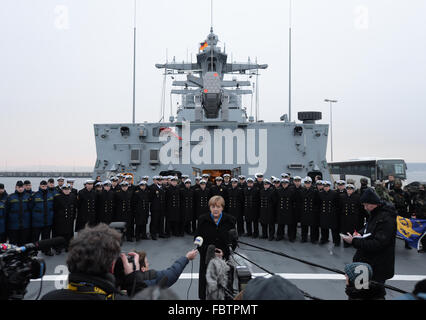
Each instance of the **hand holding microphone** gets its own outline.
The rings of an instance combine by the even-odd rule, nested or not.
[[[199,236],[194,240],[195,249],[192,250],[187,253],[186,256],[190,261],[196,258],[196,257],[198,253],[199,247],[201,247],[203,243],[203,238]]]

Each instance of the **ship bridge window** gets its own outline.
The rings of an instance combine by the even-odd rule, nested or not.
[[[217,59],[215,58],[211,59],[208,59],[208,71],[216,71],[216,65]]]
[[[296,126],[294,129],[294,135],[297,136],[301,136],[303,133],[303,128],[299,126]]]
[[[120,130],[121,135],[124,137],[124,136],[128,136],[130,135],[130,131],[128,127],[121,127]]]

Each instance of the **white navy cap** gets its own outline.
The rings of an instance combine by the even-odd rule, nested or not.
[[[111,185],[111,181],[109,180],[107,180],[103,182],[103,185]]]
[[[150,177],[148,176],[144,176],[143,179],[148,180],[149,180]]]
[[[256,178],[263,177],[263,173],[256,173],[255,176]]]
[[[312,183],[312,178],[311,177],[307,177],[303,180],[304,182],[305,183]]]
[[[130,175],[126,175],[125,177],[126,181],[127,179],[131,179],[134,178]]]
[[[234,178],[232,178],[231,181],[231,183],[238,183],[238,179]]]
[[[254,179],[252,178],[248,178],[247,181],[247,183],[251,182],[252,184],[254,181]]]
[[[293,179],[294,181],[297,180],[301,180],[303,179],[299,176],[295,176]]]
[[[196,182],[197,181],[201,180],[201,178],[202,177],[198,176],[196,177],[195,178]]]
[[[189,178],[184,181],[185,184],[190,183],[191,184],[192,183],[191,178],[190,180]]]
[[[61,188],[62,189],[69,189],[72,187],[68,184],[64,184]]]
[[[244,180],[247,178],[243,175],[240,175],[239,178],[240,180]]]
[[[187,175],[181,175],[181,178],[183,179],[187,179],[190,177]]]
[[[109,179],[112,181],[118,181],[118,177],[116,176],[114,176]]]
[[[270,184],[271,186],[271,184],[270,180],[266,179],[264,179],[264,184]]]
[[[347,183],[343,180],[338,180],[336,183],[339,185],[344,185]]]
[[[203,174],[202,177],[204,178],[208,178],[209,176],[209,174]]]
[[[206,181],[202,179],[200,182],[200,184],[206,184]]]
[[[122,186],[127,186],[130,184],[126,181],[124,181],[119,184]]]
[[[285,183],[288,184],[291,182],[287,179],[281,179],[281,183]]]
[[[141,185],[147,185],[147,182],[145,180],[141,180],[143,181],[140,181],[138,185],[140,186]]]
[[[97,187],[104,185],[101,183],[103,182],[98,182],[94,185]]]
[[[286,173],[282,173],[281,176],[283,178],[289,178],[289,175]]]
[[[219,176],[214,179],[217,181],[223,181],[223,178]]]
[[[94,184],[95,182],[95,180],[91,179],[89,179],[85,181],[84,184]]]
[[[230,174],[224,174],[223,177],[225,178],[226,177],[230,177]]]
[[[120,173],[118,173],[117,176],[118,178],[123,177],[124,177],[124,175]]]
[[[65,180],[65,178],[63,177],[59,177],[58,176],[57,181],[61,180]]]
[[[70,178],[71,179],[67,179],[67,183],[72,182],[70,183],[74,183],[76,180],[76,179]]]
[[[168,178],[172,180],[170,181],[178,181],[178,177],[174,176],[175,177],[170,177]]]
[[[355,186],[352,184],[348,184],[346,187],[346,189],[351,189],[355,190]]]
[[[332,185],[330,181],[323,181],[323,185],[324,185],[327,186],[325,185],[331,186]]]
[[[274,184],[276,183],[280,183],[280,179],[276,178],[275,178],[272,180]]]

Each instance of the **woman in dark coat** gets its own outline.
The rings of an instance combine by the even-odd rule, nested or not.
[[[202,301],[206,299],[206,271],[207,267],[206,258],[206,252],[209,245],[213,245],[218,249],[220,249],[224,259],[228,259],[230,255],[229,246],[229,231],[235,228],[236,220],[234,217],[222,212],[225,206],[225,202],[223,198],[219,196],[214,196],[209,201],[210,213],[201,215],[198,220],[198,227],[195,233],[195,237],[200,236],[203,238],[203,245],[199,248],[200,256],[199,283],[199,297]]]

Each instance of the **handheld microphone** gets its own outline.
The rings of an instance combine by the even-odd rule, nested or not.
[[[55,238],[38,241],[34,243],[25,244],[25,245],[20,247],[12,245],[2,244],[1,249],[2,252],[13,251],[19,252],[20,253],[36,251],[46,251],[51,249],[51,248],[59,246],[64,244],[66,240],[62,237],[55,237]]]
[[[198,236],[194,241],[195,248],[193,249],[199,250],[199,247],[201,247],[203,243],[203,238],[200,236]]]

